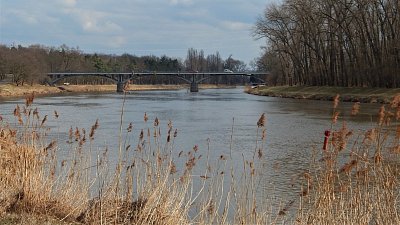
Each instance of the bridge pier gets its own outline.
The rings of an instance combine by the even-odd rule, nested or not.
[[[193,81],[190,85],[190,92],[199,92],[198,83]]]
[[[124,92],[124,83],[122,82],[118,82],[117,85],[117,93],[121,93]]]
[[[122,74],[119,74],[117,78],[118,82],[117,83],[117,93],[121,93],[124,92],[124,78]]]

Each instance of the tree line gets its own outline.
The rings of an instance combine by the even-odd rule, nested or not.
[[[276,83],[287,85],[310,85],[319,86],[323,85],[351,87],[376,87],[393,88],[400,87],[400,4],[400,0],[284,0],[282,4],[274,4],[267,6],[262,16],[259,17],[255,25],[254,33],[257,38],[266,37],[268,46],[264,48],[264,54],[257,60],[257,65],[264,70],[271,71]]]
[[[72,48],[65,45],[58,47],[48,47],[40,45],[32,45],[28,47],[18,46],[10,46],[0,45],[0,80],[10,80],[17,85],[32,84],[38,83],[43,84],[48,80],[46,74],[52,72],[141,72],[175,72],[179,71],[184,72],[221,72],[226,69],[238,72],[246,71],[247,67],[245,63],[239,60],[233,59],[231,55],[227,59],[223,59],[218,52],[206,56],[203,50],[197,50],[193,48],[188,49],[187,56],[185,60],[169,57],[165,55],[160,57],[156,56],[137,56],[129,54],[116,55],[98,54],[87,54],[83,52],[78,48]],[[151,76],[138,79],[134,82],[141,84],[180,84],[182,81],[169,76]],[[75,84],[106,84],[112,82],[104,78],[92,77],[73,77],[63,81]],[[230,76],[222,76],[210,79],[208,83],[235,84],[247,82],[246,78]]]

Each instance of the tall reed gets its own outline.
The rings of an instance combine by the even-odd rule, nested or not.
[[[314,160],[311,164],[310,171],[305,172],[303,189],[301,193],[301,203],[296,222],[300,224],[400,224],[399,205],[400,189],[398,188],[400,171],[399,142],[400,117],[396,117],[400,109],[398,95],[393,101],[388,111],[383,105],[376,116],[377,120],[373,128],[363,131],[349,128],[343,120],[341,125],[335,125],[338,120],[337,116],[341,114],[337,109],[338,101],[334,101],[332,125],[328,148],[320,154],[320,160]],[[351,116],[356,116],[363,106],[356,102],[352,108]]]

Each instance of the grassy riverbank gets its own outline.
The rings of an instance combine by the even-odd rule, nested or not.
[[[252,94],[266,96],[289,98],[303,99],[324,100],[332,100],[338,93],[340,96],[342,101],[360,102],[367,103],[388,103],[392,100],[394,96],[400,93],[400,88],[395,89],[373,88],[360,88],[356,87],[352,88],[340,87],[315,87],[293,86],[261,86],[253,89],[249,88],[246,89],[246,92]]]
[[[0,97],[13,97],[24,96],[33,93],[36,95],[48,95],[61,93],[66,92],[78,93],[89,92],[116,92],[116,85],[63,85],[57,86],[37,85],[29,86],[31,85],[18,86],[11,84],[6,84],[4,85],[0,85]],[[185,88],[185,86],[181,85],[130,85],[128,91],[155,90],[173,90]]]
[[[116,92],[116,85],[61,85],[56,87],[43,85],[37,85],[29,86],[31,85],[18,86],[11,84],[0,84],[0,97],[19,97],[28,95],[33,93],[36,95],[48,95],[61,93],[68,92],[74,93],[95,92]],[[189,85],[129,85],[127,91],[134,91],[157,90],[172,90],[187,89]],[[215,88],[224,88],[229,86],[220,85],[204,84],[200,84],[199,87],[200,89]]]

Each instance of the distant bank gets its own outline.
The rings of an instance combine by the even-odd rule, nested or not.
[[[248,87],[245,91],[250,94],[266,96],[289,98],[302,99],[325,100],[332,100],[339,93],[341,101],[353,102],[374,103],[390,103],[395,95],[400,94],[400,88],[393,89],[379,88],[369,88],[347,87],[315,87],[293,86],[275,86],[271,87],[267,86],[263,86],[259,87],[253,88]]]
[[[70,92],[72,93],[89,92],[116,92],[116,85],[62,85],[54,87],[53,86],[37,85],[29,86],[31,85],[18,86],[11,84],[0,84],[0,97],[15,97],[24,96],[33,93],[36,95],[47,95]],[[128,91],[134,91],[157,90],[171,90],[186,89],[189,87],[186,85],[129,85]],[[216,88],[227,87],[229,86],[211,85],[205,84],[207,85],[200,85],[200,88]]]

